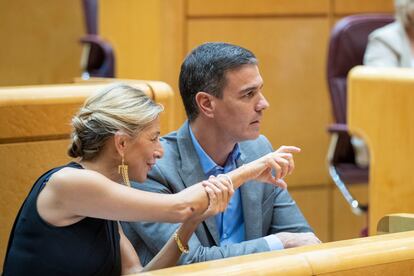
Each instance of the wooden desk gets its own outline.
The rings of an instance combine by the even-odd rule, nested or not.
[[[176,267],[149,272],[137,275],[147,276],[172,275],[253,275],[362,275],[411,275],[414,270],[414,231],[341,241],[317,245],[243,256]]]
[[[48,85],[13,87],[0,87],[0,171],[1,181],[0,204],[0,267],[2,267],[10,231],[14,220],[19,209],[30,188],[36,179],[44,172],[52,167],[64,164],[70,160],[66,154],[71,130],[70,121],[72,117],[83,103],[86,97],[98,89],[105,87],[107,83],[86,83],[82,84]],[[128,82],[140,88],[156,101],[164,105],[165,111],[161,118],[161,132],[166,133],[174,129],[168,122],[173,117],[168,113],[175,111],[168,105],[173,99],[173,93],[170,87],[163,82],[129,81]]]
[[[380,68],[358,67],[351,71],[349,80],[348,103],[348,124],[351,132],[364,138],[369,147],[370,155],[369,211],[369,230],[371,235],[375,233],[376,225],[380,218],[387,214],[394,213],[414,213],[414,70],[398,68]]]

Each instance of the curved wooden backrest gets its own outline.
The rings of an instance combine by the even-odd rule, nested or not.
[[[387,214],[394,213],[414,213],[414,175],[413,171],[414,157],[414,70],[399,68],[373,68],[360,66],[353,69],[350,74],[348,97],[348,124],[351,132],[363,137],[369,146],[370,156],[369,206],[370,234],[374,234],[378,220]]]

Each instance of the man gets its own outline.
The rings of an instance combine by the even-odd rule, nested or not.
[[[264,136],[260,136],[259,129],[263,112],[269,105],[262,93],[263,81],[259,72],[255,55],[242,47],[224,43],[206,43],[193,50],[186,58],[182,65],[179,81],[180,93],[189,119],[178,131],[165,136],[162,142],[165,154],[151,171],[145,184],[135,184],[135,188],[161,193],[175,193],[210,176],[225,173],[256,159],[272,151],[271,145]],[[210,218],[200,224],[188,244],[190,252],[182,256],[179,263],[183,264],[197,262],[316,243],[320,242],[316,237],[287,191],[274,185],[252,181],[236,190],[225,212]],[[124,231],[137,251],[143,264],[147,264],[169,239],[179,225],[172,224],[157,223],[123,223]],[[294,147],[282,147],[277,151],[291,153],[298,151]],[[283,179],[278,182],[283,186]]]

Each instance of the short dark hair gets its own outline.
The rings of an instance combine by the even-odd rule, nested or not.
[[[185,59],[181,67],[179,79],[179,86],[180,92],[187,116],[190,122],[195,120],[198,115],[198,108],[195,99],[196,94],[201,91],[208,93],[221,99],[223,90],[226,84],[225,73],[230,70],[236,69],[244,65],[249,64],[256,65],[258,61],[252,52],[240,46],[219,42],[210,42],[201,45],[191,51]]]

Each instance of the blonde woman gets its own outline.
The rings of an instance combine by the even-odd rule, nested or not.
[[[414,15],[414,0],[394,0],[396,21],[376,30],[370,34],[368,43],[364,58],[364,64],[370,66],[393,67],[414,67]]]
[[[73,126],[72,141],[69,151],[69,155],[80,160],[51,170],[42,175],[35,183],[24,203],[17,217],[11,234],[3,271],[4,275],[118,275],[166,267],[174,265],[182,253],[188,252],[187,242],[197,225],[206,218],[224,210],[235,188],[250,179],[259,179],[275,184],[279,183],[278,179],[291,172],[293,168],[292,154],[286,153],[271,153],[228,174],[210,178],[176,194],[164,195],[146,192],[128,187],[130,179],[139,182],[143,182],[157,159],[162,157],[163,151],[159,141],[159,121],[158,117],[163,108],[151,100],[141,91],[126,85],[118,84],[101,91],[88,99],[72,121]],[[184,222],[155,258],[143,269],[135,251],[119,225],[118,220],[127,221],[149,221]],[[271,173],[272,169],[277,169],[276,178]]]

